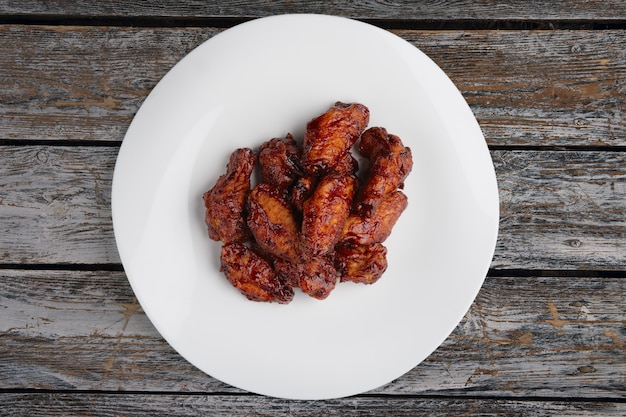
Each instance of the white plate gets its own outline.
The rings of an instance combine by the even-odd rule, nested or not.
[[[282,15],[246,22],[208,40],[179,62],[156,86],[135,116],[120,149],[113,180],[112,207],[115,234],[124,269],[143,309],[162,336],[187,360],[207,374],[231,385],[260,394],[291,399],[328,399],[356,394],[382,386],[415,367],[443,342],[466,313],[482,284],[495,250],[499,212],[496,178],[488,149],[476,120],[460,93],[437,65],[415,47],[387,31],[354,20],[320,15]],[[413,149],[414,168],[404,186],[410,202],[387,242],[389,269],[374,286],[343,283],[323,302],[298,292],[289,305],[248,302],[218,271],[220,245],[208,239],[201,196],[224,171],[229,154],[237,147],[256,147],[267,139],[291,133],[301,138],[307,121],[322,113],[336,101],[364,103],[371,110],[371,126],[384,126]]]

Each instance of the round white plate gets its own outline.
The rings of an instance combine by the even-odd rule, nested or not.
[[[415,367],[443,342],[466,313],[482,284],[494,252],[498,226],[499,206],[496,178],[484,137],[467,103],[443,71],[417,48],[387,31],[354,20],[320,15],[282,15],[246,22],[209,39],[181,60],[156,86],[137,113],[121,146],[113,178],[112,209],[115,235],[124,270],[143,309],[162,336],[189,362],[213,377],[247,391],[289,399],[325,399],[353,395],[382,386]],[[219,270],[220,245],[207,237],[202,196],[225,170],[229,154],[237,147],[257,147],[265,140],[291,133],[301,138],[307,121],[327,110],[335,101],[361,102],[371,109],[371,126],[382,126],[412,148],[415,165],[404,187],[410,203],[387,241],[389,268],[374,286],[342,283],[322,302],[298,292],[289,305],[250,302],[228,283]]]

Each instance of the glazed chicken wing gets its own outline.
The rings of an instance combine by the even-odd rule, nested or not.
[[[205,209],[205,220],[210,238],[217,241],[221,240],[223,243],[244,242],[249,236],[249,231],[242,213],[245,206],[246,197],[250,190],[250,177],[254,167],[256,156],[252,149],[242,148],[234,151],[230,156],[225,174],[219,177],[213,188],[203,194]]]
[[[250,300],[256,301],[273,302],[277,302],[283,304],[289,303],[292,299],[294,295],[292,287],[286,284],[274,271],[271,264],[265,259],[248,247],[239,243],[223,245],[221,253],[221,269],[231,284]]]
[[[289,284],[294,287],[298,287],[306,294],[314,298],[321,300],[327,298],[331,291],[334,289],[337,282],[337,271],[329,258],[325,257],[319,257],[306,262],[297,264],[282,260],[278,260],[273,263],[277,274]]]
[[[381,243],[374,243],[369,245],[355,245],[347,244],[338,246],[336,251],[334,260],[337,270],[341,276],[341,281],[350,281],[358,283],[371,284],[377,281],[385,271],[387,267],[387,260],[386,258],[387,250]]]
[[[370,159],[370,170],[369,175],[362,189],[357,197],[356,207],[359,214],[368,217],[373,215],[379,205],[386,195],[399,188],[403,188],[403,184],[413,165],[412,156],[410,148],[404,146],[400,138],[387,133],[386,128],[374,127],[367,130],[362,134],[359,146],[359,152],[364,156]]]
[[[290,133],[284,138],[275,138],[266,142],[259,147],[259,152],[258,159],[263,182],[267,182],[282,188],[286,188],[293,183],[295,179],[299,176],[301,170],[298,165],[300,156],[296,141],[295,141]]]
[[[342,175],[356,175],[359,169],[359,164],[356,158],[355,159],[351,152],[347,152],[344,156],[340,158],[338,162],[329,170],[329,174]]]
[[[369,109],[364,105],[357,103],[349,104],[338,102],[325,113],[309,121],[307,125],[303,143],[303,149],[301,165],[307,175],[321,175],[329,172],[349,151],[369,123]]]
[[[413,164],[411,150],[403,145],[401,140],[381,127],[367,128],[370,118],[369,109],[362,104],[337,102],[324,113],[310,120],[307,124],[302,143],[289,134],[282,138],[272,138],[258,147],[258,154],[247,148],[237,149],[230,156],[225,172],[208,192],[203,194],[206,222],[210,239],[223,241],[220,259],[220,269],[233,286],[251,300],[285,304],[292,301],[295,287],[315,299],[326,299],[340,281],[370,284],[376,282],[387,269],[387,249],[383,245],[408,203],[406,195],[401,190]],[[251,177],[258,160],[259,177],[255,186]]]
[[[387,195],[380,203],[375,213],[370,217],[363,217],[357,214],[351,214],[346,221],[344,225],[341,241],[359,245],[365,245],[384,242],[391,232],[395,224],[402,213],[406,208],[408,204],[408,200],[405,194],[401,190],[396,190]]]
[[[289,204],[285,198],[283,190],[267,183],[259,183],[253,188],[248,197],[248,203],[247,224],[259,247],[266,253],[295,262],[300,261],[299,246],[299,228]]]
[[[290,197],[291,203],[296,210],[301,213],[303,210],[304,202],[309,199],[315,190],[318,181],[318,177],[308,176],[304,176],[306,177],[301,177],[296,180],[292,188],[290,193]]]
[[[356,178],[352,176],[342,176],[331,175],[322,178],[316,188],[312,196],[303,205],[302,236],[302,249],[305,256],[309,258],[323,255],[329,252],[339,240],[346,220],[350,214],[351,206],[356,190]]]

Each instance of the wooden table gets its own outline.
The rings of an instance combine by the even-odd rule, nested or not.
[[[483,1],[366,2],[348,7],[337,1],[237,2],[157,1],[153,2],[0,0],[0,416],[94,415],[173,416],[430,415],[624,416],[626,407],[626,1],[587,2],[582,0],[509,2]],[[500,236],[489,274],[474,304],[453,333],[426,361],[388,385],[358,396],[330,401],[285,401],[243,392],[205,375],[181,358],[156,332],[138,304],[124,274],[114,240],[110,204],[112,174],[120,144],[137,109],[160,78],[189,51],[226,28],[255,17],[302,12],[333,14],[363,20],[392,31],[426,52],[456,83],[474,112],[484,132],[496,168],[501,204]]]

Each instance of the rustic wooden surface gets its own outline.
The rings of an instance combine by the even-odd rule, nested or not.
[[[124,2],[0,1],[0,352],[0,416],[216,415],[221,416],[387,415],[392,416],[438,415],[626,416],[626,1],[589,2],[577,0],[512,2],[488,1],[363,2],[348,6],[340,2],[202,2],[192,1]],[[187,363],[160,337],[141,309],[126,279],[114,241],[110,208],[111,178],[120,143],[133,116],[154,85],[182,57],[205,40],[236,23],[256,17],[289,12],[329,13],[368,21],[392,31],[426,52],[456,83],[476,115],[490,147],[499,185],[501,214],[500,232],[490,272],[474,304],[449,338],[427,360],[397,380],[366,394],[330,401],[285,401],[249,394],[211,378]]]

